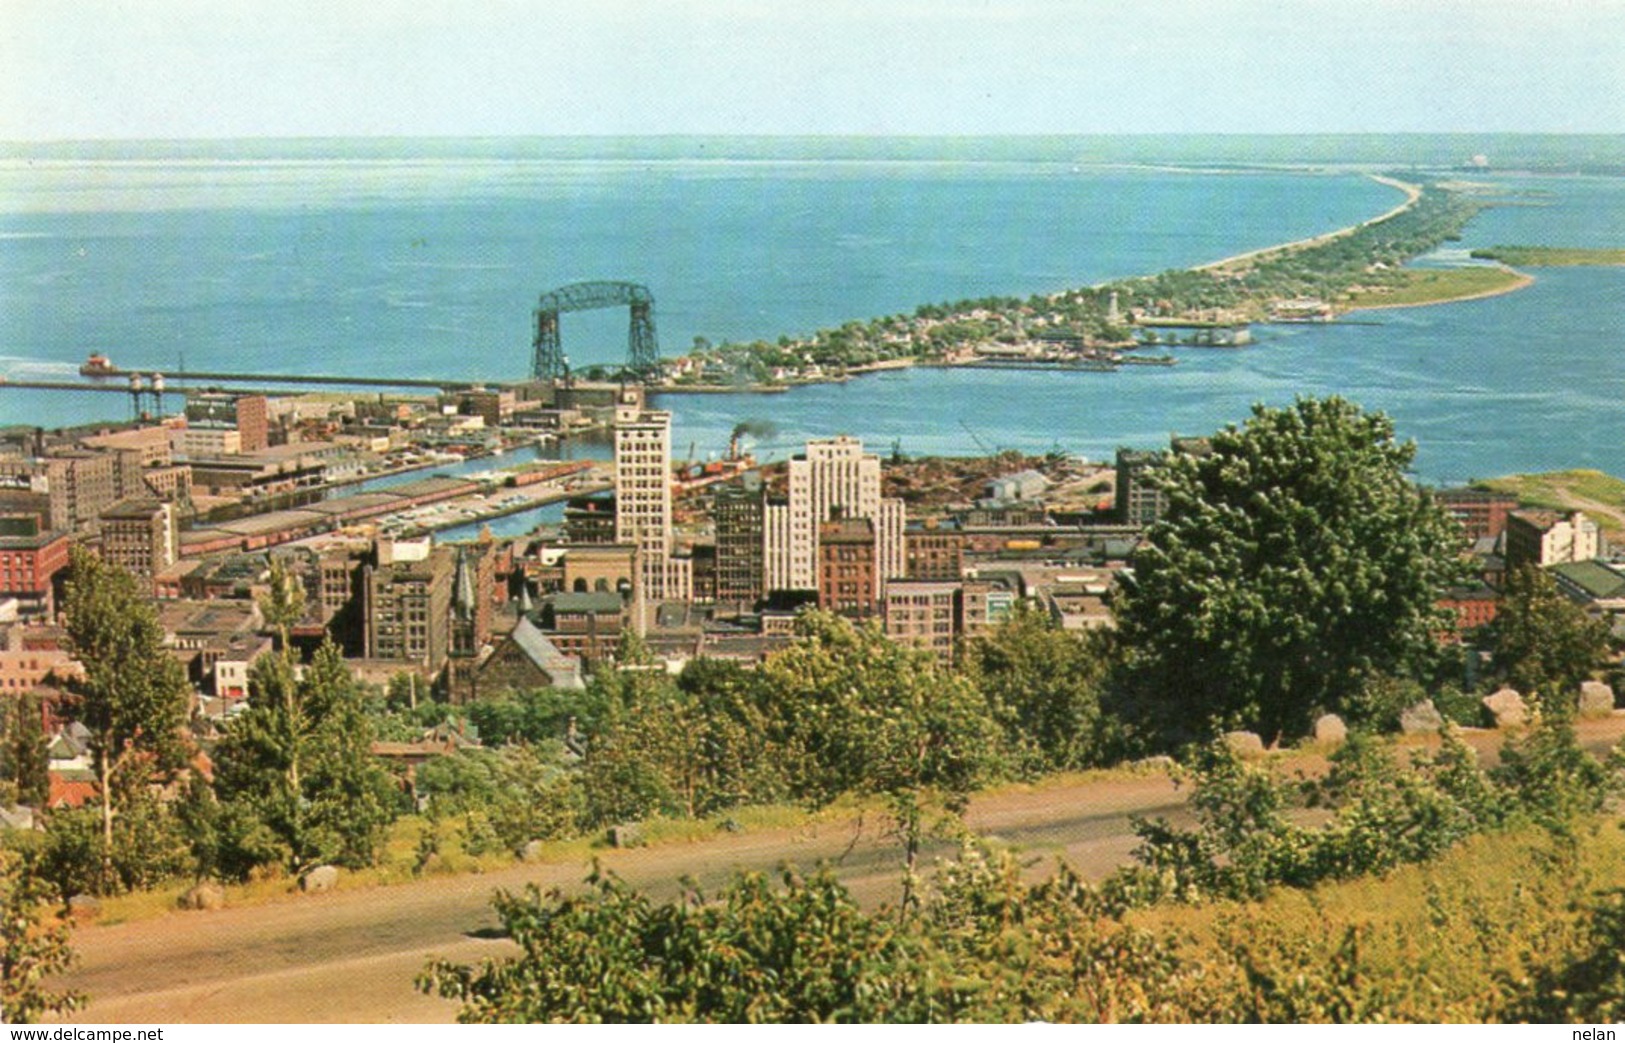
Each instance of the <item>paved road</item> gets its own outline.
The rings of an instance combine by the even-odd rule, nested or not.
[[[83,928],[73,941],[83,960],[68,983],[90,995],[91,1005],[75,1022],[444,1022],[456,1016],[454,1004],[414,992],[412,979],[432,957],[468,962],[510,951],[509,942],[482,936],[498,925],[488,903],[493,890],[580,885],[585,864],[517,866],[481,876],[437,878],[391,887],[303,896],[254,907],[174,914],[154,921]],[[1187,819],[1183,796],[1168,779],[1158,776],[1009,791],[980,796],[966,818],[974,830],[1039,855],[1029,872],[1040,875],[1059,856],[1087,876],[1098,877],[1126,861],[1135,842],[1129,826],[1130,815],[1162,815],[1176,821]],[[896,897],[899,851],[872,820],[723,836],[697,843],[603,852],[602,863],[636,886],[662,896],[674,892],[676,879],[688,875],[709,889],[723,882],[736,867],[771,870],[787,861],[803,867],[832,862],[859,899],[873,904]],[[1605,750],[1625,729],[1625,717],[1586,726],[1587,746]],[[1489,736],[1474,741],[1489,749]]]

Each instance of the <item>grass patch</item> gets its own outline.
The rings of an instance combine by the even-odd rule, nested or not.
[[[1606,266],[1625,266],[1625,249],[1591,249],[1533,246],[1516,246],[1499,245],[1484,249],[1473,250],[1471,257],[1493,260],[1517,267]]]
[[[1400,307],[1430,304],[1467,299],[1510,291],[1528,282],[1530,278],[1521,273],[1498,267],[1463,267],[1434,269],[1408,268],[1398,273],[1404,280],[1395,286],[1375,287],[1355,290],[1342,301],[1347,308]]]
[[[1574,903],[1625,884],[1625,839],[1616,820],[1597,819],[1580,827],[1573,849],[1538,828],[1476,836],[1434,862],[1307,890],[1280,889],[1261,902],[1157,907],[1130,913],[1128,921],[1179,947],[1180,958],[1240,984],[1247,967],[1280,986],[1277,1002],[1308,998],[1316,1002],[1298,1007],[1292,1020],[1467,1022],[1493,1020],[1507,1010],[1534,969],[1573,948],[1581,922]]]
[[[466,819],[454,815],[436,822],[418,814],[397,819],[389,828],[378,864],[364,869],[341,869],[337,890],[354,890],[402,884],[434,877],[484,874],[516,865],[517,855],[504,849],[474,854],[467,849]],[[789,805],[749,806],[700,820],[657,818],[640,823],[641,844],[651,846],[701,842],[734,832],[752,833],[854,817],[866,808],[855,801],[842,801],[816,812]],[[180,897],[194,885],[192,881],[173,881],[160,888],[105,897],[95,922],[106,925],[151,920],[178,911]],[[286,900],[299,894],[299,881],[277,870],[243,884],[223,884],[227,907],[245,907]],[[589,835],[545,841],[537,865],[586,862],[606,846],[604,830]],[[437,839],[435,855],[419,867],[419,844],[427,829],[434,828]]]
[[[1576,497],[1595,502],[1625,513],[1625,481],[1592,468],[1561,471],[1512,475],[1474,482],[1478,487],[1515,496],[1523,503],[1535,507],[1563,511],[1586,508],[1576,505]],[[1625,527],[1619,519],[1600,514],[1593,517],[1604,530],[1614,535],[1625,534]]]

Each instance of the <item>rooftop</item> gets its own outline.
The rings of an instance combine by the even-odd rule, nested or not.
[[[1625,598],[1625,572],[1598,559],[1553,565],[1548,569],[1564,586],[1571,586],[1594,599],[1604,599]]]
[[[623,600],[617,592],[588,592],[586,593],[560,593],[549,596],[546,600],[556,612],[575,613],[619,613],[623,607]]]

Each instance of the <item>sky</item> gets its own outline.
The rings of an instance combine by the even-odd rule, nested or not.
[[[1083,134],[1096,133],[1625,132],[1625,0],[301,0],[0,0],[0,140],[366,136],[470,136],[623,134]]]

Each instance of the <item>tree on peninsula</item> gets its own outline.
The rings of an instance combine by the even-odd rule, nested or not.
[[[1113,604],[1125,652],[1127,712],[1163,740],[1193,737],[1214,724],[1257,729],[1267,738],[1304,733],[1316,712],[1350,710],[1350,697],[1373,675],[1418,676],[1429,667],[1442,623],[1434,602],[1458,571],[1459,532],[1424,491],[1405,477],[1415,445],[1396,442],[1391,421],[1338,398],[1301,398],[1288,409],[1254,406],[1252,419],[1214,434],[1207,455],[1173,454],[1151,476],[1167,495],[1168,509],[1133,555],[1133,575]]]
[[[163,648],[163,631],[154,609],[130,573],[75,546],[72,553],[65,611],[69,648],[85,669],[83,677],[67,685],[77,700],[74,715],[88,730],[101,807],[103,885],[113,886],[113,821],[129,795],[139,794],[157,772],[178,769],[188,749],[182,730],[191,691],[181,664]]]

